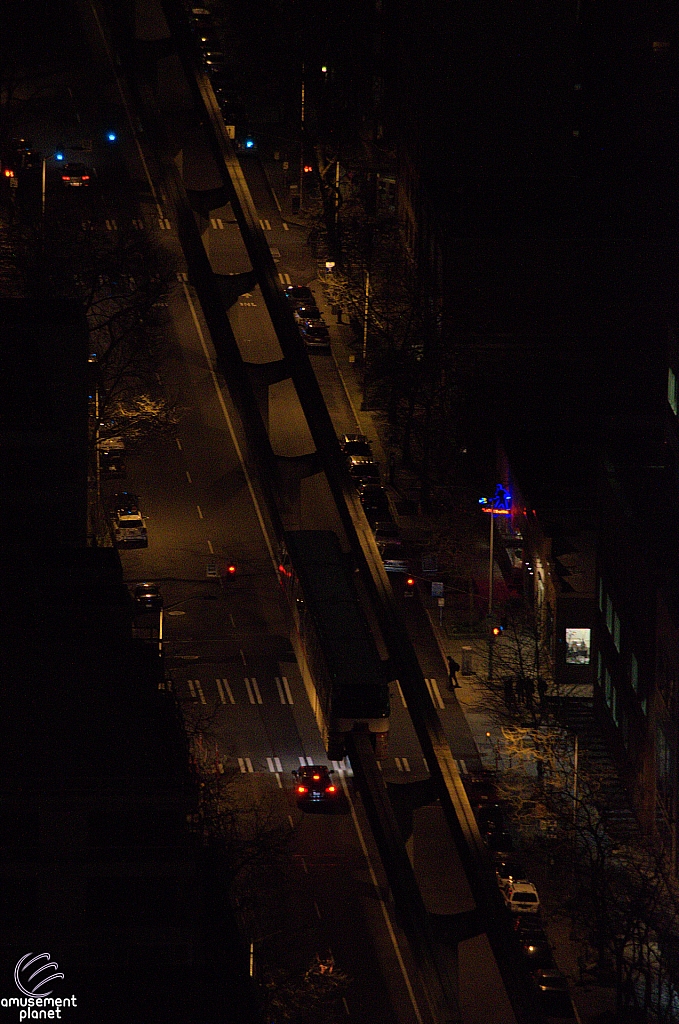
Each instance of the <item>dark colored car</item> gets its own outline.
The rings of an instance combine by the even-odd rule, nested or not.
[[[285,297],[294,305],[315,304],[315,298],[310,288],[306,286],[296,285],[291,285],[285,288]]]
[[[121,512],[131,512],[138,511],[139,507],[139,500],[137,495],[130,492],[122,491],[124,492],[118,492],[112,495],[108,502],[109,509],[112,513]]]
[[[355,483],[371,483],[380,484],[380,477],[378,465],[373,461],[372,456],[358,455],[350,455],[347,460],[348,464],[349,473]]]
[[[517,933],[522,956],[530,969],[539,969],[554,968],[554,964],[551,945],[544,930],[541,926],[530,927],[527,925]]]
[[[366,483],[359,486],[359,495],[366,517],[370,523],[392,519],[391,511],[386,493],[383,487],[377,484],[370,483]]]
[[[303,303],[295,304],[294,314],[295,318],[298,322],[324,322],[319,309],[312,301]]]
[[[134,597],[135,609],[138,611],[159,611],[163,606],[163,599],[158,585],[154,583],[140,583],[134,586]]]
[[[324,765],[303,766],[292,773],[296,780],[295,790],[298,804],[305,804],[312,803],[317,804],[335,800],[339,791],[331,779],[331,771]]]
[[[378,544],[398,541],[399,537],[399,530],[397,524],[389,520],[384,521],[379,521],[373,524],[373,531],[375,539]]]
[[[556,967],[538,969],[533,973],[532,978],[539,994],[544,1013],[550,1018],[568,1020],[576,1019],[575,1013],[566,976]]]
[[[306,346],[310,348],[315,348],[330,349],[330,338],[327,326],[321,323],[315,323],[305,322],[299,325],[299,329]]]
[[[405,552],[401,543],[397,541],[390,541],[386,543],[379,543],[378,547],[386,573],[408,574],[410,570],[408,560]]]
[[[68,187],[88,187],[93,181],[96,176],[94,169],[82,163],[68,163],[63,166],[61,173],[62,184]]]
[[[498,804],[499,800],[496,787],[496,776],[490,769],[481,769],[462,779],[471,807],[481,807],[490,804]]]
[[[348,456],[365,456],[372,459],[372,454],[370,441],[365,435],[358,433],[353,434],[348,433],[340,436],[339,440],[342,451]]]

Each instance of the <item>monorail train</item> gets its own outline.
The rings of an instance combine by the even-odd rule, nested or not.
[[[332,531],[293,531],[285,533],[278,575],[285,590],[292,616],[292,642],[308,695],[330,759],[339,760],[344,757],[346,734],[357,726],[369,730],[377,757],[384,756],[387,748],[390,710],[388,677],[360,602],[337,537]]]

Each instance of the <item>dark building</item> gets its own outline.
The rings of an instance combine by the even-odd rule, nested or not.
[[[494,466],[497,438],[505,455],[499,469],[517,504],[508,546],[523,544],[525,582],[539,609],[558,682],[587,686],[643,822],[663,833],[676,869],[677,753],[677,563],[672,520],[679,472],[677,423],[679,358],[676,348],[678,196],[675,186],[679,140],[677,12],[667,4],[554,3],[462,6],[429,0],[397,3],[399,80],[398,209],[417,284],[434,311],[440,343],[455,353],[461,396],[461,425],[478,460]]]
[[[88,402],[87,324],[78,302],[56,299],[43,302],[17,297],[0,297],[0,320],[3,336],[0,352],[0,513],[6,538],[10,532],[16,542],[77,547],[85,545],[87,533]]]

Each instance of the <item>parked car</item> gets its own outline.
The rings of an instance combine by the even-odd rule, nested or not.
[[[380,485],[372,483],[362,483],[358,489],[360,500],[369,523],[388,520],[392,518],[391,511],[385,489]]]
[[[336,799],[339,791],[330,777],[332,773],[325,765],[313,765],[302,767],[292,773],[296,780],[295,790],[298,804],[318,804],[330,802]]]
[[[135,609],[140,612],[151,611],[159,611],[163,606],[163,599],[158,584],[154,583],[140,583],[135,585],[133,595],[134,599]]]
[[[491,804],[500,805],[496,785],[496,775],[489,769],[480,769],[464,777],[462,781],[472,808],[480,807]]]
[[[496,876],[500,889],[503,890],[512,882],[526,879],[528,874],[525,868],[520,861],[513,859],[500,859],[496,865]]]
[[[312,302],[296,304],[293,313],[295,318],[298,323],[309,322],[323,322],[323,318],[321,313],[317,306]]]
[[[315,299],[310,287],[299,285],[291,285],[285,288],[285,295],[289,302],[294,306],[298,304],[315,304]]]
[[[367,437],[360,433],[348,433],[340,436],[339,440],[342,451],[348,456],[361,455],[372,459],[371,443]]]
[[[83,163],[68,163],[63,166],[61,174],[62,183],[68,187],[88,187],[96,177],[96,173],[93,168],[89,167]]]
[[[557,967],[549,967],[536,970],[532,975],[533,982],[537,989],[544,1012],[549,1018],[571,1020],[576,1018],[566,976]]]
[[[397,524],[390,520],[380,521],[373,524],[373,531],[375,539],[378,544],[394,541],[398,541],[400,534]]]
[[[327,326],[321,323],[315,323],[306,322],[299,325],[299,329],[306,346],[313,349],[330,349],[330,338]]]
[[[506,906],[512,913],[531,914],[539,914],[540,906],[539,897],[535,885],[527,880],[510,882],[502,891]]]
[[[537,924],[524,923],[524,925],[517,933],[522,957],[531,970],[549,968],[554,967],[553,952],[547,936],[541,925]]]
[[[121,437],[99,440],[99,462],[101,477],[110,479],[123,478],[126,476],[125,454],[125,445]]]
[[[400,542],[394,540],[384,543],[379,543],[378,547],[383,563],[386,573],[407,574],[410,572],[409,563],[402,545]]]
[[[137,495],[131,492],[124,491],[114,493],[108,500],[108,508],[113,513],[120,511],[137,511],[139,507],[139,500]]]
[[[118,547],[148,547],[148,537],[145,523],[140,510],[130,510],[118,511],[112,516],[113,536],[114,543]]]
[[[359,455],[350,455],[347,460],[348,464],[349,473],[355,483],[371,483],[380,484],[380,480],[379,467],[373,460],[371,456]]]

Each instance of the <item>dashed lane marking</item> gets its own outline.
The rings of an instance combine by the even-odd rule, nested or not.
[[[192,479],[189,471],[187,470],[185,471],[187,480],[189,484],[192,484]]]
[[[260,217],[260,225],[263,231],[264,230],[270,231],[271,229],[271,225],[268,219],[261,219]]]
[[[201,520],[204,519],[204,518],[200,505],[196,505],[198,516]]]
[[[214,554],[214,549],[211,541],[208,538],[207,543],[208,549],[211,554]]]
[[[433,705],[440,710],[444,709],[445,705],[440,692],[437,682],[435,678],[425,679]]]
[[[320,921],[321,919],[321,914],[320,910],[316,901],[314,899],[314,908],[317,916]]]
[[[253,677],[249,678],[245,677],[245,683],[247,692],[251,704],[257,704],[262,705],[263,701],[261,695],[256,679]]]
[[[283,221],[282,224],[283,229],[286,231],[290,230],[289,229],[287,222]]]
[[[254,771],[251,760],[250,758],[240,758],[239,756],[238,760],[239,766],[241,773],[253,773]]]
[[[349,1016],[351,1015],[350,1012],[346,998],[347,997],[342,996],[342,1001],[345,1011],[346,1015]]]
[[[179,451],[183,451],[181,442],[179,438],[176,438],[176,443]]]
[[[407,708],[407,704],[399,681],[396,679],[396,684],[403,708]]]

